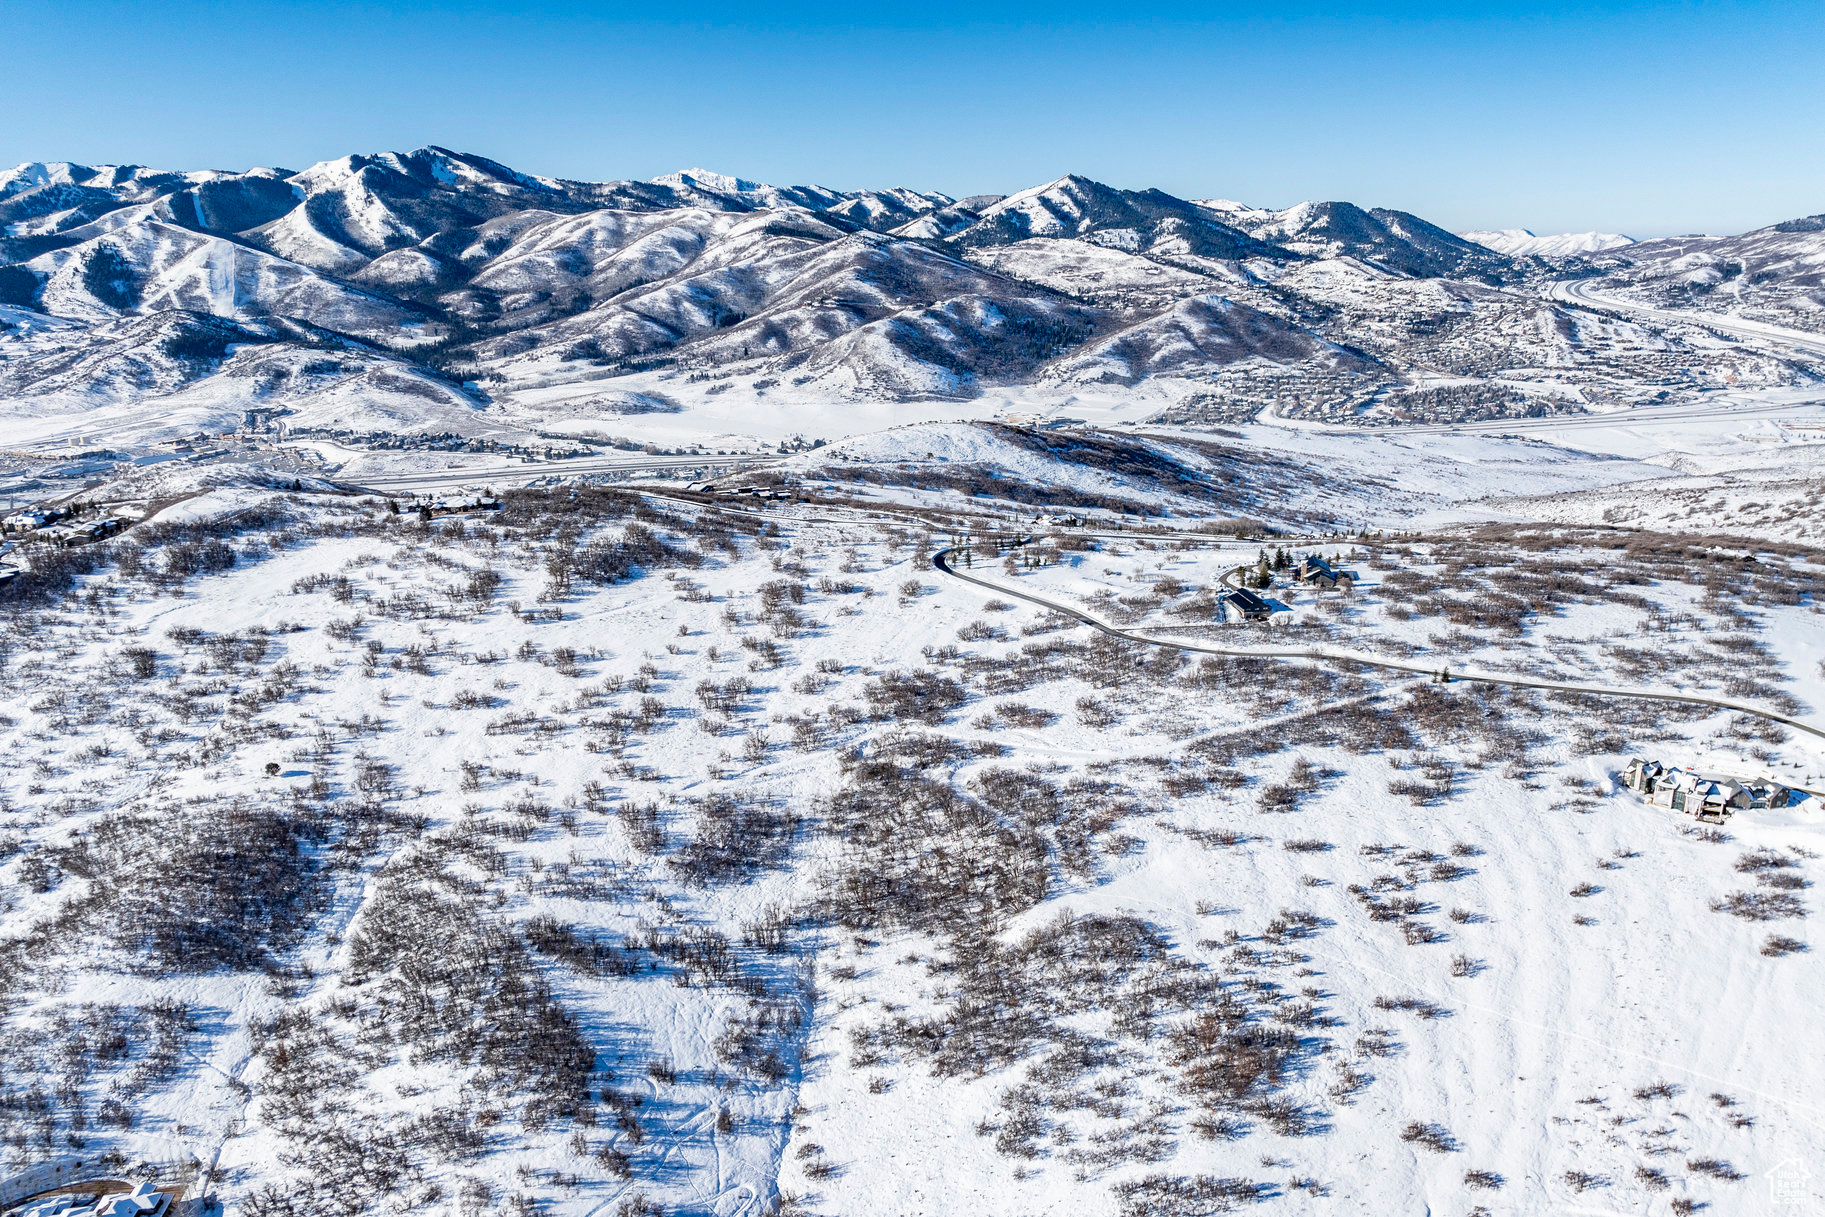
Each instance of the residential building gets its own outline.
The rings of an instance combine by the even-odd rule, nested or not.
[[[1355,577],[1353,572],[1334,568],[1322,558],[1315,555],[1307,555],[1292,572],[1293,579],[1305,585],[1321,590],[1333,590],[1341,587],[1347,591],[1353,585]]]
[[[1218,614],[1224,620],[1233,622],[1262,621],[1270,620],[1275,611],[1275,606],[1252,590],[1241,588],[1231,588],[1224,591],[1217,598]]]
[[[1752,778],[1664,765],[1657,761],[1634,758],[1623,772],[1624,784],[1651,802],[1704,819],[1719,821],[1738,811],[1787,807],[1795,792],[1769,778]]]

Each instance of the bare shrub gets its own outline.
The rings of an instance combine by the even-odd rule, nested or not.
[[[1282,909],[1278,917],[1269,922],[1261,936],[1271,944],[1278,945],[1312,936],[1316,930],[1328,924],[1323,918],[1310,911]]]
[[[99,822],[88,840],[81,840],[57,859],[62,870],[94,879],[101,898],[91,902],[91,914],[121,947],[143,951],[163,967],[200,972],[222,967],[255,968],[300,936],[321,892],[317,879],[322,865],[304,846],[321,839],[332,824],[313,818],[297,818],[234,801],[171,817],[118,815]]]
[[[541,954],[549,956],[586,975],[599,976],[630,976],[637,973],[640,965],[638,956],[625,946],[617,947],[548,916],[538,916],[526,924],[525,934],[528,945]]]
[[[1711,911],[1727,913],[1746,920],[1759,921],[1800,918],[1806,916],[1806,909],[1799,899],[1787,892],[1737,891],[1710,903]]]
[[[1793,857],[1765,847],[1740,855],[1733,869],[1740,873],[1758,875],[1766,874],[1797,867],[1799,862]]]
[[[129,673],[137,680],[149,680],[157,674],[157,653],[147,647],[128,647],[123,653]]]
[[[1579,1170],[1568,1170],[1562,1176],[1563,1181],[1576,1193],[1581,1194],[1588,1189],[1608,1185],[1610,1180],[1604,1176]]]
[[[1058,717],[1051,711],[1010,701],[996,703],[994,710],[995,716],[1009,725],[1026,728],[1041,728],[1051,725]]]
[[[964,703],[968,699],[962,685],[954,679],[934,673],[898,671],[884,674],[865,687],[863,694],[876,718],[920,722],[932,725],[942,722],[948,713]]]
[[[691,883],[722,882],[745,878],[782,862],[796,835],[800,819],[791,807],[765,799],[729,793],[716,793],[700,801],[695,836],[668,861]]]
[[[1412,1121],[1405,1126],[1400,1134],[1403,1141],[1416,1144],[1435,1153],[1454,1152],[1457,1148],[1455,1140],[1443,1127],[1435,1123]]]
[[[637,803],[625,800],[616,810],[617,817],[632,844],[643,853],[654,853],[664,848],[666,838],[662,825],[662,812],[657,802]]]
[[[1434,1003],[1422,998],[1412,997],[1397,997],[1379,996],[1374,1003],[1376,1008],[1386,1010],[1398,1010],[1413,1013],[1424,1019],[1431,1020],[1448,1016],[1450,1012]]]
[[[1686,1165],[1689,1170],[1721,1181],[1734,1182],[1745,1178],[1744,1174],[1738,1171],[1728,1162],[1713,1157],[1703,1157],[1688,1160]]]
[[[1240,1202],[1259,1202],[1276,1194],[1272,1185],[1231,1178],[1219,1178],[1207,1175],[1176,1176],[1157,1174],[1118,1183],[1112,1188],[1121,1205],[1121,1217],[1203,1217],[1207,1214],[1232,1211]]]
[[[1119,721],[1119,716],[1103,702],[1091,697],[1084,697],[1076,700],[1075,707],[1080,721],[1084,726],[1096,729],[1106,728]]]
[[[1275,783],[1264,787],[1257,800],[1257,808],[1264,813],[1283,813],[1292,811],[1297,807],[1299,791],[1290,785]],[[1295,847],[1289,842],[1285,848],[1291,849]]]

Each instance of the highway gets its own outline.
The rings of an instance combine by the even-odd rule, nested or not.
[[[1559,302],[1576,304],[1604,311],[1651,320],[1664,324],[1691,324],[1736,336],[1785,345],[1812,357],[1825,357],[1825,336],[1718,314],[1649,307],[1602,293],[1587,279],[1553,282],[1548,289],[1548,297]]]

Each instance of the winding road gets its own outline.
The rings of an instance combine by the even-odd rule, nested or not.
[[[1187,640],[1166,638],[1120,629],[1079,607],[957,570],[948,560],[953,549],[946,548],[932,555],[932,566],[943,575],[1068,616],[1110,636],[1145,645],[1220,656],[1249,657],[1354,665],[1404,673],[1433,676],[1444,674],[1450,680],[1607,697],[1691,704],[1745,713],[1781,724],[1825,740],[1825,731],[1800,719],[1749,703],[1668,689],[1634,688],[1553,681],[1495,673],[1472,668],[1454,668],[1423,664],[1323,645],[1298,648],[1250,647],[1223,647]]]
[[[943,576],[1066,615],[1107,635],[1139,644],[1212,655],[1352,665],[1428,677],[1446,675],[1449,681],[1497,685],[1604,697],[1689,704],[1749,714],[1825,740],[1825,729],[1790,715],[1746,702],[1671,689],[1639,688],[1538,679],[1464,667],[1420,663],[1331,646],[1282,647],[1218,646],[1203,642],[1159,637],[1120,628],[1075,605],[958,570],[948,559],[956,548],[948,546],[932,554],[931,566]],[[1108,533],[1089,531],[1057,535],[1135,541],[1223,544],[1221,539],[1201,534]],[[903,515],[892,508],[875,508],[875,520],[791,515],[783,512],[754,512],[783,523],[878,524],[878,517]],[[908,511],[902,518],[908,524],[928,526],[930,522]],[[1020,535],[1010,548],[1018,548],[1038,539],[1034,534]],[[1235,570],[1225,572],[1225,581]]]

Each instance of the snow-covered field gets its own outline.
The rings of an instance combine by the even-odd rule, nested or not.
[[[0,565],[0,1210],[32,1168],[175,1183],[248,1217],[389,1213],[574,1217],[967,1214],[1175,1217],[1212,1213],[1770,1213],[1823,1208],[1825,1058],[1812,1046],[1825,980],[1809,928],[1825,834],[1825,604],[1820,216],[1722,238],[1446,231],[1402,211],[1312,200],[1280,209],[1119,189],[1072,174],[1007,197],[771,186],[697,169],[640,182],[567,182],[428,147],[241,174],[36,163],[0,173],[0,499],[116,515],[126,531],[71,549],[9,533]],[[1712,826],[1644,802],[1617,781],[1630,756],[1786,782],[1801,797]],[[1297,586],[1288,566],[1315,553],[1356,574],[1348,595]],[[1264,577],[1271,623],[1226,624],[1219,596]],[[501,509],[432,519],[432,499],[489,485]]]
[[[430,521],[320,481],[154,468],[115,488],[153,516],[106,547],[26,553],[31,570],[4,586],[0,798],[0,1141],[9,1169],[60,1157],[201,1173],[228,1213],[866,1214],[1324,1212],[1770,1212],[1825,1203],[1815,1179],[1825,1062],[1810,1046],[1823,966],[1808,933],[1825,832],[1817,797],[1710,827],[1636,798],[1616,778],[1632,754],[1825,786],[1822,741],[1749,714],[1130,645],[1025,602],[1022,593],[1076,605],[1135,631],[1239,648],[1320,646],[1599,686],[1707,691],[1815,722],[1825,691],[1820,565],[1771,522],[1748,541],[1602,528],[1564,503],[1670,502],[1664,453],[1588,455],[1532,437],[1339,435],[1316,428],[1102,435],[960,423],[890,429],[791,457],[764,477],[795,477],[809,501],[750,510],[617,489],[518,491],[500,512]],[[1276,583],[1277,624],[1220,625],[1221,577],[1279,550],[1330,554],[1360,576],[1350,596]],[[1099,524],[1007,549],[992,531],[1078,502]],[[1178,532],[1150,537],[1102,502],[1142,501]],[[1749,440],[1717,445],[1706,478],[1753,470]],[[1194,533],[1241,517],[1287,531],[1264,539]],[[1002,594],[933,569],[940,548]]]

